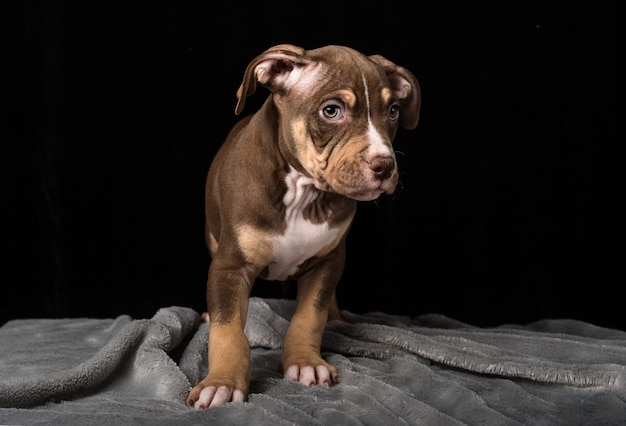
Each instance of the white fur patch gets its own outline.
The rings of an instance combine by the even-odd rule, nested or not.
[[[385,156],[392,156],[392,152],[388,144],[385,143],[385,140],[374,126],[370,119],[368,126],[368,139],[370,143],[368,149],[368,154],[373,157],[378,155]]]
[[[366,105],[367,107],[368,131],[370,144],[368,148],[368,154],[373,157],[378,155],[389,156],[393,153],[388,145],[384,143],[385,139],[381,135],[379,131],[374,127],[371,117],[371,108],[369,90],[366,79],[364,74],[362,72],[362,80],[364,85]]]
[[[283,235],[271,237],[273,250],[276,261],[268,266],[270,280],[283,280],[297,272],[299,265],[316,254],[329,245],[337,238],[339,228],[330,229],[328,223],[315,224],[305,219],[303,215],[304,209],[318,196],[319,192],[313,185],[313,179],[298,172],[292,168],[290,172],[285,179],[288,189],[282,200],[286,207],[285,219],[287,226]]]
[[[319,64],[313,65],[310,64],[305,68],[296,67],[289,75],[289,76],[285,83],[285,87],[294,87],[297,83],[297,90],[301,93],[309,93],[315,90],[315,89],[319,83],[320,78],[319,76],[321,68]]]

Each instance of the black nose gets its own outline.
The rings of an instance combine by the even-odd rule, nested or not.
[[[370,169],[372,170],[377,178],[382,180],[386,179],[391,176],[394,170],[395,162],[393,158],[388,156],[377,156],[372,159],[369,164]]]

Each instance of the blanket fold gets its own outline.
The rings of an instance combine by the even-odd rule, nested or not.
[[[126,368],[138,383],[138,377],[162,374],[159,364],[170,363],[171,359],[165,354],[181,342],[182,338],[190,332],[198,321],[198,313],[186,308],[173,307],[159,310],[151,320],[133,320],[127,316],[121,316],[114,320],[31,320],[13,321],[0,329],[0,340],[5,348],[0,359],[0,407],[26,407],[42,403],[48,400],[66,397],[74,397],[96,388],[108,380],[117,380],[112,376]],[[185,376],[180,374],[177,392],[170,389],[169,394],[185,395],[188,387]],[[5,345],[3,341],[12,342]]]
[[[251,298],[245,331],[251,347],[252,371],[249,400],[245,403],[232,403],[218,409],[196,411],[184,405],[189,388],[206,375],[208,324],[199,322],[199,314],[187,307],[162,308],[151,319],[133,319],[126,315],[111,319],[70,319],[14,320],[0,327],[0,424],[130,424],[141,423],[179,425],[207,424],[304,425],[336,424],[543,425],[626,424],[626,332],[566,319],[540,321],[533,324],[478,328],[441,315],[424,315],[413,318],[373,312],[361,316],[344,310],[346,321],[329,323],[323,337],[323,356],[339,369],[341,383],[329,388],[317,387],[309,388],[283,379],[278,368],[284,334],[296,304],[290,300]]]

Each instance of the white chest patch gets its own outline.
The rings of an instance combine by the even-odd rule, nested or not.
[[[303,215],[304,210],[318,195],[318,191],[313,185],[313,179],[292,169],[285,179],[288,188],[282,200],[286,207],[285,219],[287,226],[284,234],[271,237],[273,250],[276,261],[268,266],[270,280],[284,280],[289,276],[297,272],[298,266],[330,244],[337,238],[338,228],[330,229],[328,223],[315,224],[305,219]]]

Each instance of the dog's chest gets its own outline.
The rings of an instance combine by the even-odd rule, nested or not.
[[[268,265],[269,279],[274,280],[284,280],[298,271],[298,267],[306,260],[322,252],[337,241],[340,227],[331,228],[328,221],[314,223],[304,217],[305,209],[315,200],[319,193],[313,186],[313,179],[293,170],[286,176],[287,191],[282,199],[286,207],[285,215],[286,227],[284,232],[280,235],[271,236],[272,248],[275,261]]]

